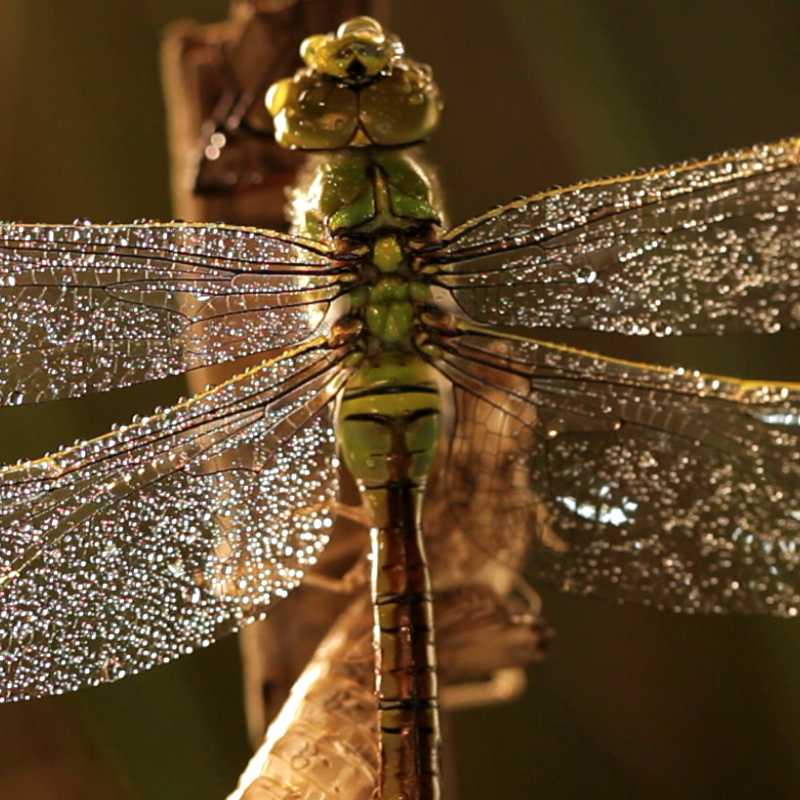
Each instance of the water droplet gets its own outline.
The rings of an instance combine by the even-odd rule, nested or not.
[[[597,272],[589,267],[579,267],[574,274],[576,282],[580,284],[592,284],[597,278]]]
[[[183,594],[184,600],[188,603],[192,604],[196,604],[200,602],[202,595],[201,590],[197,587],[189,587],[184,590]]]

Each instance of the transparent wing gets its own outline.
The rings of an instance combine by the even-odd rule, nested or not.
[[[737,331],[775,332],[782,328],[800,328],[800,139],[792,139],[647,172],[592,182],[520,199],[455,228],[421,255],[440,283],[450,289],[459,305],[473,318],[490,325],[583,328],[627,334],[727,333]]]
[[[800,385],[759,384],[616,360],[544,342],[468,335],[445,341],[437,365],[456,387],[456,432],[451,446],[455,451],[482,442],[471,487],[453,500],[451,511],[491,555],[514,561],[525,538],[532,544],[532,574],[574,592],[599,594],[684,612],[752,612],[794,617],[800,608]],[[502,516],[486,519],[486,509],[499,508]]]
[[[335,450],[327,407],[348,371],[341,366],[342,352],[316,350],[319,341],[287,353],[171,409],[40,460],[7,467],[0,474],[0,702],[59,693],[116,679],[175,659],[262,615],[270,603],[294,588],[325,543],[331,522],[326,509],[337,493]]]
[[[220,225],[177,223],[148,223],[128,225],[0,225],[0,402],[7,405],[83,395],[161,377],[302,341],[313,331],[336,294],[345,268],[320,244],[267,231]]]

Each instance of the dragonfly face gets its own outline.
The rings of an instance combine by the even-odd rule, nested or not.
[[[359,17],[343,23],[334,34],[312,36],[305,40],[301,46],[301,56],[307,65],[319,74],[340,80],[354,88],[361,87],[387,68],[403,54],[403,47],[396,37],[386,34],[380,25],[368,17]]]

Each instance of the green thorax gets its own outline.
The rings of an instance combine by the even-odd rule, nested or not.
[[[307,235],[327,239],[355,234],[362,236],[384,230],[409,230],[438,222],[439,218],[432,204],[431,182],[418,162],[407,150],[382,148],[348,149],[331,152],[323,158],[317,157],[311,179],[293,194],[292,209],[295,226]]]
[[[430,291],[422,276],[414,272],[413,255],[414,244],[428,236],[431,226],[438,221],[432,198],[432,188],[424,172],[409,153],[368,148],[360,150],[347,149],[318,160],[307,187],[293,193],[292,208],[296,231],[305,235],[334,242],[346,250],[355,248],[363,253],[357,268],[359,279],[349,293],[352,314],[363,321],[366,331],[373,340],[368,349],[374,351],[376,346],[408,348],[418,307],[430,300]]]

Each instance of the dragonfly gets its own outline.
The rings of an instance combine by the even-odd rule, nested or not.
[[[426,506],[467,532],[488,561],[512,564],[528,550],[528,574],[572,592],[606,596],[686,613],[757,613],[792,618],[800,608],[797,541],[800,536],[800,384],[749,381],[616,359],[538,338],[537,329],[584,329],[630,335],[769,333],[800,328],[799,139],[787,139],[689,162],[518,198],[454,228],[444,227],[435,182],[414,148],[434,131],[443,107],[430,70],[407,57],[399,40],[363,16],[303,43],[301,71],[273,86],[267,97],[279,144],[312,154],[289,205],[294,233],[185,222],[0,226],[0,397],[9,406],[75,397],[246,359],[259,361],[223,383],[96,438],[0,470],[0,701],[25,700],[109,682],[181,657],[269,613],[318,563],[338,515],[355,514],[369,526],[381,798],[441,796],[434,614],[426,550],[437,551],[436,538],[425,531]],[[356,483],[361,504],[353,510],[339,500],[343,473]]]

